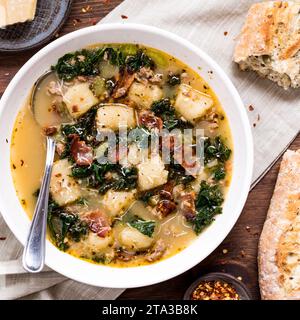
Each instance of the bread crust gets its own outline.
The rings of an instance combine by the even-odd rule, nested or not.
[[[300,200],[300,149],[297,151],[288,150],[283,157],[274,192],[260,239],[258,256],[259,280],[261,295],[262,299],[269,299],[273,300],[284,299],[300,299]]]
[[[299,87],[300,71],[300,34],[299,30],[300,20],[300,3],[296,3],[291,1],[269,1],[267,2],[257,3],[251,6],[237,43],[234,54],[234,61],[239,64],[244,69],[248,68],[257,71],[263,75],[257,68],[252,68],[250,63],[246,62],[249,57],[260,57],[267,56],[271,58],[272,62],[269,67],[272,71],[278,72],[278,74],[290,76],[290,86],[295,87]]]

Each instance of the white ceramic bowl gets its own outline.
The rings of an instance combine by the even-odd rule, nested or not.
[[[169,279],[184,272],[197,264],[210,254],[223,240],[233,227],[241,212],[247,197],[252,176],[253,158],[253,145],[250,127],[244,106],[234,86],[222,70],[209,56],[187,41],[171,33],[155,28],[143,25],[129,24],[105,24],[82,29],[64,36],[49,44],[32,57],[19,71],[8,86],[1,100],[0,109],[0,148],[1,152],[0,171],[1,182],[0,203],[0,211],[8,225],[20,242],[24,245],[30,222],[18,200],[14,187],[10,167],[10,149],[11,135],[15,119],[36,79],[41,75],[65,53],[96,43],[137,43],[160,49],[178,58],[186,63],[203,77],[213,89],[219,98],[229,120],[233,138],[234,148],[233,175],[230,189],[224,204],[223,214],[219,215],[214,223],[209,227],[187,248],[173,257],[151,265],[127,268],[116,268],[88,263],[60,251],[48,241],[46,247],[46,263],[49,267],[66,276],[78,281],[97,286],[120,288],[126,288],[150,285]],[[207,71],[213,71],[212,77]]]

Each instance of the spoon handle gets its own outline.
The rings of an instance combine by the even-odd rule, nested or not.
[[[55,140],[47,136],[47,145],[46,164],[41,186],[35,209],[34,214],[29,233],[23,254],[23,267],[28,271],[34,273],[40,272],[44,268],[45,252],[46,235],[47,217],[48,210],[49,190],[53,162],[55,151]]]

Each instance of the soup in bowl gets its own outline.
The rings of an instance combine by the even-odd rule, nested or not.
[[[32,84],[46,71],[33,95],[23,95],[23,100],[15,110],[15,121],[11,123],[10,174],[13,187],[20,206],[31,218],[39,191],[45,158],[45,136],[50,136],[56,141],[56,153],[52,171],[48,212],[48,238],[46,264],[51,254],[62,259],[51,264],[58,271],[78,280],[97,285],[116,287],[128,287],[150,284],[169,278],[198,262],[222,240],[237,218],[246,197],[251,175],[251,139],[243,107],[232,85],[222,72],[205,54],[177,37],[166,33],[159,36],[155,28],[113,25],[90,28],[89,41],[81,48],[85,30],[64,37],[68,45],[63,49],[62,38],[48,46],[52,64],[41,62],[47,53],[46,47],[34,58],[39,60]],[[159,48],[154,44],[156,37],[170,43]],[[114,33],[120,28],[127,35],[126,42]],[[167,266],[176,260],[182,262],[171,271]],[[184,48],[180,53],[174,50],[179,41]],[[234,202],[232,189],[238,190],[239,198]],[[136,29],[136,39],[130,39],[129,33]],[[80,266],[93,272],[87,276]],[[114,270],[118,280],[112,278],[110,270]],[[243,171],[244,181],[236,178]],[[63,272],[63,260],[69,263]],[[235,116],[240,123],[232,125]],[[221,89],[214,86],[214,82],[221,85]],[[158,274],[158,270],[164,270],[163,276]],[[74,38],[80,45],[74,46]],[[147,273],[151,279],[143,279]],[[190,253],[196,251],[197,258]]]

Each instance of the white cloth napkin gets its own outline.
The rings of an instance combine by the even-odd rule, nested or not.
[[[255,163],[253,180],[254,184],[259,178],[289,144],[299,131],[300,115],[300,90],[285,91],[269,81],[260,79],[253,73],[240,72],[237,67],[232,61],[232,56],[235,44],[235,40],[239,33],[250,5],[258,1],[244,0],[209,0],[126,0],[101,21],[101,23],[118,22],[128,23],[132,22],[153,25],[171,31],[191,41],[212,56],[221,66],[229,76],[237,88],[244,102],[246,109],[250,105],[254,106],[254,111],[248,111],[250,122],[255,125],[253,132],[255,147]],[[108,289],[92,287],[69,280],[49,269],[39,274],[32,275],[24,272],[19,261],[22,248],[6,226],[2,218],[0,216],[0,236],[7,236],[6,240],[0,242],[0,299],[13,299],[17,298],[30,299],[113,299],[122,293],[123,289]],[[122,19],[121,15],[125,15],[129,19]]]

